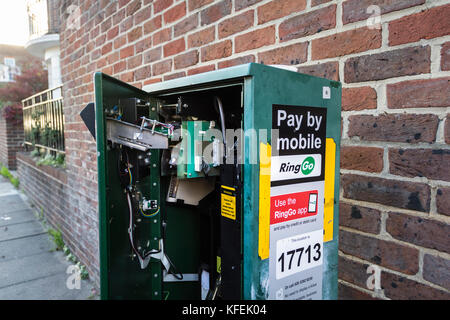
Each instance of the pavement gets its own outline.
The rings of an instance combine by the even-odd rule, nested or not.
[[[85,279],[78,282],[73,275],[73,263],[69,262],[61,251],[56,251],[54,243],[46,230],[45,225],[34,212],[25,195],[21,192],[15,189],[10,182],[0,175],[0,300],[81,300],[98,298],[91,281]]]

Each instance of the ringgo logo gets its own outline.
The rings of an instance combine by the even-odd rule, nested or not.
[[[301,169],[303,174],[305,175],[309,175],[314,169],[315,165],[315,161],[313,157],[308,157],[302,162]]]
[[[321,173],[321,169],[322,157],[320,154],[307,154],[309,155],[276,156],[271,158],[271,181],[277,181],[295,179],[318,177]]]

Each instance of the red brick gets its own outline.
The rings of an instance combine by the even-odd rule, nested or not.
[[[152,47],[152,37],[150,36],[147,38],[145,38],[141,40],[135,44],[135,54],[141,53],[147,49]]]
[[[437,211],[439,214],[443,214],[449,216],[450,216],[450,187],[439,187],[437,190],[436,201]]]
[[[424,177],[436,180],[450,181],[450,150],[436,149],[390,149],[389,152],[389,170],[391,174],[409,177]]]
[[[166,42],[171,40],[171,28],[167,28],[157,32],[153,35],[152,42],[153,40],[153,45],[156,46],[161,43]]]
[[[112,51],[112,42],[110,42],[108,43],[102,47],[101,53],[102,55],[106,55],[108,53]]]
[[[127,59],[127,67],[128,69],[132,69],[136,68],[142,64],[142,54],[138,54],[140,55],[135,55]]]
[[[131,56],[134,55],[134,46],[132,45],[120,50],[120,58],[123,59]]]
[[[404,214],[400,213],[390,212],[387,220],[386,221],[386,231],[396,239],[424,247],[450,253],[450,225],[446,223],[429,219]]]
[[[146,22],[145,23],[143,27],[144,31],[144,35],[145,34],[151,33],[161,28],[162,24],[162,16],[160,15]]]
[[[308,42],[291,45],[263,52],[258,54],[258,59],[260,63],[268,65],[273,64],[282,64],[287,65],[289,64],[294,65],[302,63],[307,60],[308,50]]]
[[[341,300],[376,300],[373,297],[365,292],[359,290],[352,287],[346,285],[340,282],[338,284],[338,299]],[[320,0],[316,0],[314,1],[318,1]]]
[[[205,29],[188,36],[188,46],[189,48],[198,47],[202,46],[211,42],[214,41],[215,37],[215,27],[211,27],[206,29]]]
[[[448,94],[450,91],[450,77],[445,78],[408,81],[387,85],[387,100],[389,108],[416,108],[439,107],[446,107],[450,106],[450,95]]]
[[[349,137],[359,136],[361,140],[370,141],[381,141],[400,142],[413,143],[426,142],[431,143],[435,141],[439,120],[436,115],[428,114],[385,114],[380,116],[364,115],[355,115],[349,117],[349,129],[348,133]]]
[[[351,58],[346,61],[344,70],[346,83],[351,83],[367,81],[373,81],[404,76],[421,74],[430,72],[430,68],[431,60],[430,56],[431,52],[429,46],[420,46],[389,51],[376,54],[362,56]]]
[[[444,71],[449,71],[450,69],[450,42],[449,42],[442,44],[441,55],[441,70]]]
[[[240,1],[235,1],[235,10],[238,11],[249,7],[259,2],[264,1],[262,0],[238,0]]]
[[[120,32],[122,33],[126,32],[132,28],[134,23],[133,18],[134,17],[130,16],[129,17],[122,21],[119,26],[120,28]]]
[[[123,46],[127,43],[127,36],[125,35],[121,35],[123,36],[120,36],[114,40],[114,49],[117,49]]]
[[[258,24],[263,24],[270,21],[283,17],[290,15],[291,13],[303,11],[306,7],[306,0],[274,0],[257,8],[258,10]]]
[[[164,57],[166,57],[177,54],[185,50],[185,39],[183,38],[179,38],[181,39],[175,40],[165,45],[163,48]]]
[[[221,39],[242,31],[248,29],[253,26],[254,22],[254,11],[248,11],[223,21],[218,25],[218,29],[219,39]]]
[[[356,170],[370,172],[381,172],[383,168],[383,156],[384,150],[381,148],[370,147],[354,146],[342,146],[341,149],[341,155],[340,164],[342,169]]]
[[[145,21],[149,20],[151,17],[151,6],[144,8],[138,12],[134,15],[134,25],[138,25]]]
[[[185,34],[190,31],[195,29],[198,25],[198,14],[194,14],[184,19],[178,23],[173,27],[174,31],[174,36],[177,37]]]
[[[350,199],[378,203],[399,208],[414,210],[424,212],[428,212],[430,208],[430,187],[425,184],[371,177],[349,174],[344,174],[341,179],[344,197]]]
[[[114,74],[117,74],[125,70],[126,68],[126,61],[122,61],[124,60],[120,61],[113,65],[113,70]]]
[[[374,88],[368,87],[359,87],[357,88],[343,88],[342,93],[342,111],[350,111],[370,109],[377,109],[377,93]]]
[[[312,59],[317,60],[335,57],[345,56],[345,55],[363,52],[381,47],[381,30],[365,28],[365,27],[359,29],[347,31],[312,41]]]
[[[381,227],[381,213],[379,210],[353,205],[346,203],[340,202],[339,207],[339,225],[358,230],[364,232],[375,234],[379,234]]]
[[[164,13],[164,21],[167,25],[167,23],[171,23],[180,19],[186,15],[186,2],[183,2],[178,5],[170,9]]]
[[[134,81],[134,72],[132,71],[128,71],[130,72],[122,73],[120,76],[120,80],[126,82],[130,82]]]
[[[255,58],[254,55],[249,55],[245,56],[232,59],[219,62],[218,67],[220,69],[226,68],[238,65],[250,63],[255,62]]]
[[[147,85],[160,82],[163,80],[160,78],[151,78],[153,79],[149,79],[144,81],[144,85]]]
[[[162,61],[153,64],[152,72],[153,71],[152,75],[154,76],[169,72],[172,68],[172,60],[170,59]]]
[[[423,274],[424,279],[447,289],[450,290],[450,260],[439,257],[434,256],[427,254],[424,255]]]
[[[362,263],[345,258],[346,257],[338,256],[338,278],[347,282],[358,286],[367,289],[367,281],[370,276],[367,272],[369,265],[368,263]]]
[[[340,230],[339,235],[339,248],[344,254],[351,255],[378,265],[397,271],[412,275],[416,274],[419,269],[419,251],[413,248],[401,245],[397,243],[379,239],[351,232]]]
[[[391,299],[396,300],[450,300],[450,294],[442,290],[439,290],[413,280],[408,279],[404,277],[386,272],[383,271],[381,275],[381,286],[384,292],[385,296]]]
[[[398,45],[418,41],[422,39],[432,39],[450,34],[450,19],[447,18],[450,16],[450,5],[442,5],[444,6],[435,7],[419,13],[404,17],[394,21],[389,24],[389,46]]]
[[[162,57],[162,50],[161,46],[156,48],[145,51],[143,55],[145,64],[149,63],[154,62],[161,59]]]
[[[275,44],[275,26],[270,26],[265,28],[257,30],[241,35],[237,36],[235,39],[235,52],[237,53],[258,48],[268,45]]]
[[[173,73],[175,74],[165,75],[164,77],[164,81],[166,81],[179,78],[184,77],[186,76],[186,72],[182,71],[184,72]]]
[[[178,55],[174,58],[174,63],[175,69],[181,69],[189,67],[194,65],[198,63],[199,59],[199,54],[197,50],[194,50],[189,52]]]
[[[151,66],[145,66],[136,70],[134,74],[134,81],[138,81],[143,80],[147,78],[150,78],[152,73],[151,72]]]
[[[311,3],[311,5],[312,7],[317,6],[322,4],[327,3],[333,0],[312,0]]]
[[[119,8],[121,8],[128,4],[131,0],[119,0]]]
[[[129,42],[133,42],[142,37],[142,27],[137,27],[127,33],[128,41]]]
[[[231,13],[232,5],[232,4],[231,0],[224,0],[211,6],[205,9],[201,12],[201,24],[202,26],[206,25],[211,24],[228,15]]]
[[[372,16],[374,12],[366,10],[372,5],[379,6],[381,12],[379,13],[383,14],[404,9],[415,6],[425,3],[425,0],[410,0],[406,1],[390,0],[348,0],[343,3],[343,23],[346,24],[354,22],[368,19]]]
[[[231,40],[228,40],[210,45],[201,49],[201,56],[202,62],[223,58],[230,56],[232,53],[232,44]]]
[[[131,16],[141,8],[141,0],[135,0],[129,4],[126,8],[126,12],[127,16]]]
[[[116,27],[109,29],[107,33],[107,40],[110,40],[114,38],[118,35],[119,31],[119,27],[117,25]]]
[[[215,70],[215,65],[208,65],[206,66],[199,67],[192,69],[188,70],[188,75],[193,75],[207,72]]]
[[[330,5],[330,6],[310,12],[299,15],[288,19],[282,22],[279,27],[279,31],[280,41],[287,41],[293,39],[305,37],[326,30],[334,28],[336,25],[336,5]]]
[[[154,10],[154,14],[156,14],[168,8],[173,4],[173,0],[155,0],[153,6]]]
[[[301,73],[332,80],[337,81],[339,81],[339,63],[336,61],[332,61],[330,62],[322,63],[318,63],[313,65],[305,66],[301,66],[297,69],[299,73]]]
[[[188,3],[189,12],[190,11],[192,11],[204,6],[213,2],[215,0],[189,0]]]

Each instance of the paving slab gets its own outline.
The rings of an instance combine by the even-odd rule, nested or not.
[[[30,221],[26,222],[7,225],[0,227],[0,242],[15,239],[24,237],[28,237],[40,234],[47,233],[43,229],[42,225],[36,221]]]
[[[0,193],[0,215],[6,214],[23,209],[25,210],[29,208],[27,206],[19,195],[20,194],[13,194],[1,195]]]
[[[69,272],[74,264],[66,260],[63,252],[53,251],[54,245],[45,229],[34,214],[24,194],[18,192],[7,180],[0,176],[0,300],[51,300],[98,299],[98,295],[93,290],[94,286],[91,281],[85,280],[79,281],[80,287],[74,286],[73,273]]]
[[[6,287],[16,284],[19,284],[28,281],[50,276],[60,273],[65,273],[67,268],[57,260],[52,252],[44,252],[39,254],[23,257],[16,259],[3,262],[0,265],[0,289]]]
[[[16,211],[12,211],[7,213],[0,214],[0,227],[3,226],[20,223],[34,221],[36,220],[36,218],[32,211],[33,210],[25,209],[21,209]]]
[[[33,255],[38,254],[45,252],[50,252],[54,249],[54,245],[49,240],[49,235],[45,233],[35,236],[27,237],[16,239],[4,241],[0,242],[0,270],[1,268],[1,263],[6,261],[20,258]]]
[[[65,273],[61,273],[53,275],[47,277],[33,280],[27,282],[4,288],[0,290],[0,300],[66,300],[89,299],[93,297],[90,285],[82,281],[79,288],[68,289],[66,283],[69,276]]]

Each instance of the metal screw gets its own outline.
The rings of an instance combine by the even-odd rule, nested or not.
[[[157,220],[155,218],[154,223],[157,223]]]
[[[156,279],[158,276],[158,274],[155,273],[154,276]]]
[[[154,295],[157,296],[158,294],[157,290],[156,292],[155,290]]]
[[[153,106],[151,110],[154,111],[155,111],[155,108]]]
[[[153,186],[156,186],[157,184],[158,183],[153,183]]]

